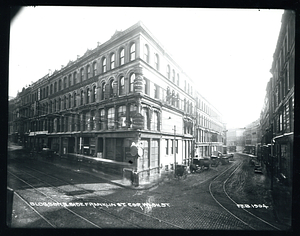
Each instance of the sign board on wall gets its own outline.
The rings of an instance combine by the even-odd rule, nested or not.
[[[132,117],[132,128],[137,129],[143,129],[144,127],[144,116],[142,114],[138,113],[136,115]]]

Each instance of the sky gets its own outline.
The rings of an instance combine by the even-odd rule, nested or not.
[[[88,49],[93,49],[97,46],[97,42],[103,43],[110,39],[116,30],[125,30],[141,20],[154,36],[164,47],[186,74],[195,81],[197,89],[222,115],[227,128],[241,128],[258,119],[263,106],[267,83],[272,76],[270,71],[280,29],[283,10],[241,9],[212,9],[190,8],[153,8],[113,7],[62,7],[41,6],[22,8],[11,22],[9,58],[9,96],[15,97],[18,91],[48,74],[49,69],[53,71],[61,69],[62,65],[66,66],[70,60],[75,61],[78,55],[82,56]]]

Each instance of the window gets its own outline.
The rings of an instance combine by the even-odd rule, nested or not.
[[[179,74],[177,72],[177,86],[179,86]]]
[[[97,64],[95,61],[93,64],[93,76],[96,76],[97,74]]]
[[[115,54],[113,54],[115,53],[111,54],[110,60],[111,60],[110,62],[111,64],[110,63],[111,67],[110,69],[114,69],[115,67]]]
[[[53,92],[53,84],[51,84],[50,87],[50,96]]]
[[[125,61],[124,60],[124,53],[125,55],[123,47],[120,51],[119,58],[119,64],[122,65],[123,65]]]
[[[158,167],[159,163],[159,141],[157,140],[152,140],[151,143],[151,150],[150,154],[151,152],[150,161],[150,168]]]
[[[175,70],[173,68],[173,83],[175,83]]]
[[[149,119],[149,113],[147,108],[142,108],[142,114],[144,117],[144,129],[147,130],[149,129],[148,123]]]
[[[109,108],[108,111],[108,115],[107,113],[108,117],[108,129],[113,129],[115,126],[115,108]]]
[[[167,78],[170,79],[170,67],[171,66],[167,65],[166,71],[167,75]]]
[[[61,98],[59,98],[58,103],[58,109],[60,112],[61,108]]]
[[[91,130],[95,130],[96,128],[96,120],[95,111],[93,111],[95,110],[91,111],[90,124],[90,126]]]
[[[80,82],[84,81],[84,70],[83,67],[80,71]]]
[[[71,94],[69,94],[68,103],[69,101],[68,108],[71,108]]]
[[[104,109],[100,109],[100,129],[104,129],[105,125],[105,110]]]
[[[53,106],[52,101],[50,101],[49,106],[49,113],[52,113],[52,104]]]
[[[135,58],[135,43],[133,43],[130,48],[130,61],[134,60]]]
[[[148,95],[149,95],[149,80],[148,79],[144,79],[145,82],[144,87],[144,93]]]
[[[158,85],[154,85],[154,98],[159,99],[159,86]]]
[[[64,88],[67,88],[67,77],[64,77]]]
[[[155,54],[155,66],[156,70],[159,70],[159,58],[158,54]]]
[[[129,82],[129,93],[132,93],[134,89],[134,85],[135,75],[134,73],[130,75]]]
[[[125,81],[124,76],[121,76],[119,80],[119,95],[124,95],[125,93]]]
[[[96,98],[97,92],[96,86],[93,86],[92,97],[91,103],[92,102],[96,102]]]
[[[76,104],[77,96],[75,92],[73,95],[73,107],[76,107]]]
[[[76,81],[77,79],[77,74],[78,73],[74,72],[73,77],[73,85],[74,85],[78,82]]]
[[[62,88],[62,82],[63,81],[59,80],[58,90],[59,92]]]
[[[66,105],[67,101],[65,100],[67,100],[66,96],[64,96],[63,107],[63,109],[66,109]]]
[[[105,73],[106,71],[106,58],[103,58],[102,61],[102,73]]]
[[[114,95],[113,87],[114,85],[114,81],[112,78],[109,82],[109,84],[110,94],[109,92],[110,97],[113,97]]]
[[[87,78],[88,80],[91,76],[91,69],[89,65],[87,67]]]
[[[105,90],[105,82],[103,82],[101,86],[101,100],[104,100]]]
[[[87,88],[87,93],[86,91],[87,95],[86,100],[86,104],[89,104],[90,102],[90,90],[91,89]]]
[[[119,129],[121,127],[126,127],[126,106],[119,106],[118,111],[118,125]]]
[[[158,125],[159,121],[158,123],[158,113],[159,112],[155,111],[154,110],[153,115],[151,122],[151,130],[159,130]]]
[[[149,62],[149,48],[147,44],[146,44],[144,48],[144,59],[148,64]]]
[[[48,94],[49,90],[48,92],[48,85],[46,88],[46,97],[48,97],[48,96],[49,92]]]
[[[83,105],[84,103],[84,94],[83,90],[81,90],[80,101],[80,105]]]
[[[166,154],[167,156],[169,153],[169,142],[168,141],[170,140],[166,139],[165,140]]]
[[[69,75],[68,80],[68,85],[70,88],[71,84],[71,79],[72,75]]]
[[[129,117],[130,115],[130,121],[132,121],[132,117],[135,116],[135,115],[137,111],[137,106],[134,104],[130,104]],[[130,127],[133,127],[131,125],[133,124],[130,124]]]

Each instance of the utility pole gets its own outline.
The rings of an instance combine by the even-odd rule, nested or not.
[[[174,142],[173,146],[174,156],[174,170],[176,166],[176,125],[174,125],[174,139],[173,144]]]

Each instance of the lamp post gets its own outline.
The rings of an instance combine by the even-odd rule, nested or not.
[[[174,170],[176,167],[176,125],[174,125],[174,137],[173,144],[174,158]]]

